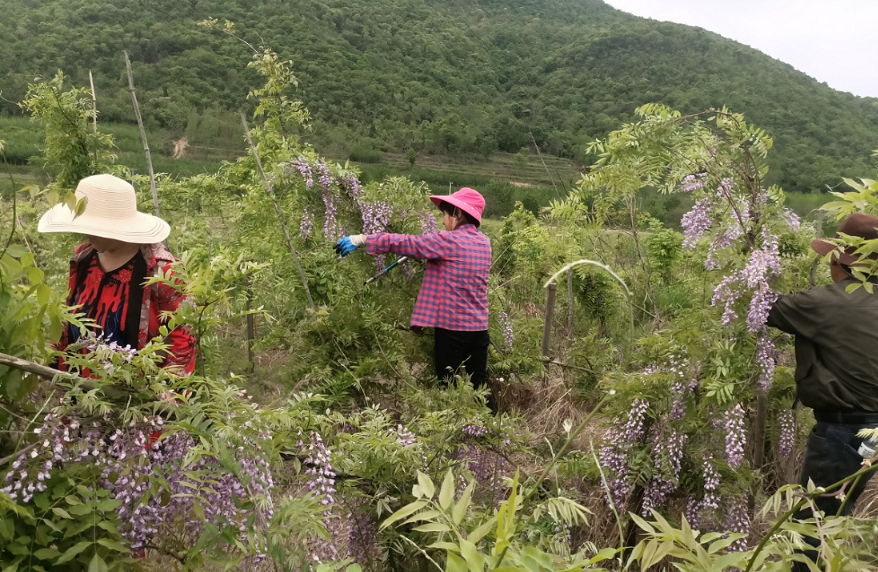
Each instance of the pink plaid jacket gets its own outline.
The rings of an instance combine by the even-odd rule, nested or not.
[[[483,331],[488,329],[488,310],[487,287],[492,257],[490,240],[473,225],[468,224],[451,231],[418,236],[395,234],[375,234],[367,237],[366,251],[371,255],[391,253],[427,261],[425,276],[415,306],[411,321],[412,327],[430,327],[461,331]]]

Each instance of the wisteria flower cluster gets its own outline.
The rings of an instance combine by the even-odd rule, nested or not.
[[[663,507],[667,500],[677,489],[682,463],[684,446],[688,439],[687,435],[679,430],[672,430],[668,435],[658,431],[654,440],[653,454],[655,475],[645,486],[642,508],[642,516],[649,516],[652,509]]]
[[[694,205],[692,210],[684,215],[681,221],[681,225],[684,231],[684,237],[683,248],[694,249],[703,234],[711,228],[712,224],[710,216],[711,206],[710,199],[704,198]]]
[[[703,173],[691,174],[684,178],[680,185],[680,190],[686,193],[690,193],[699,189],[703,188],[706,182],[705,180],[707,173]]]
[[[304,473],[309,476],[308,490],[318,496],[322,496],[321,504],[325,507],[323,514],[326,528],[330,538],[326,540],[319,538],[312,538],[309,542],[308,547],[309,557],[317,563],[336,561],[338,557],[337,543],[341,533],[339,519],[334,517],[333,510],[335,504],[335,480],[336,474],[331,463],[331,453],[325,446],[320,435],[312,430],[309,434],[309,442],[307,447],[303,441],[299,441],[298,446],[302,449],[308,451],[308,457],[304,463],[308,467]]]
[[[304,208],[300,224],[299,233],[300,237],[303,241],[308,239],[313,231],[314,221],[314,214],[309,210],[309,206]]]
[[[514,332],[508,314],[504,311],[498,312],[498,321],[500,325],[506,351],[510,351],[513,349],[514,339]]]
[[[724,305],[723,325],[727,326],[738,317],[733,307],[736,302],[741,299],[746,290],[754,293],[748,311],[747,322],[748,330],[753,333],[762,332],[766,327],[768,313],[777,296],[770,288],[771,282],[782,273],[777,238],[766,231],[763,234],[763,247],[752,251],[746,266],[723,279],[715,289],[712,301],[713,306]]]
[[[795,411],[787,409],[780,412],[779,417],[780,433],[778,454],[781,461],[789,458],[795,444]]]
[[[612,475],[607,477],[606,490],[609,502],[618,510],[624,510],[629,498],[631,490],[631,485],[628,481],[629,474],[628,457],[630,449],[642,443],[646,435],[645,424],[646,414],[649,407],[649,402],[638,398],[632,403],[627,419],[623,424],[621,419],[617,418],[606,433],[599,454],[600,464],[611,471]]]
[[[742,497],[729,500],[725,503],[724,512],[725,517],[723,525],[726,531],[745,535],[749,534],[750,528],[750,520],[747,499]],[[748,545],[746,537],[732,543],[729,547],[730,551],[741,552],[747,550]]]
[[[112,340],[112,336],[106,336],[102,333],[96,335],[90,330],[86,335],[82,337],[75,343],[68,346],[68,351],[78,351],[83,349],[93,353],[96,360],[103,364],[103,368],[107,373],[112,373],[114,369],[114,357],[117,363],[130,365],[137,354],[137,350],[128,344],[124,346]]]
[[[391,436],[395,436],[398,444],[403,447],[407,447],[415,444],[417,440],[414,434],[401,424],[395,430],[392,428],[387,430]]]
[[[49,414],[42,425],[34,430],[39,440],[36,447],[13,463],[13,470],[6,475],[6,486],[0,491],[25,504],[31,501],[34,494],[46,490],[46,484],[62,467],[66,470],[78,462],[99,469],[98,484],[110,493],[109,498],[119,502],[116,512],[123,524],[119,532],[133,551],[152,544],[166,526],[180,524],[185,527],[184,534],[194,541],[203,531],[206,524],[236,527],[243,536],[246,532],[244,524],[252,511],[240,508],[241,502],[258,495],[266,500],[265,510],[257,510],[256,518],[260,526],[266,526],[273,513],[271,494],[273,481],[258,443],[248,441],[236,449],[235,457],[240,470],[237,475],[222,469],[214,458],[203,458],[188,466],[185,460],[196,443],[188,434],[178,433],[164,435],[164,420],[158,415],[123,428],[108,429],[95,421],[86,425],[74,417],[57,418]],[[151,484],[159,474],[166,482],[170,501],[164,502],[162,494],[150,494]],[[200,502],[205,517],[203,521],[189,518],[195,502]],[[203,475],[212,485],[204,487],[198,475]]]
[[[737,404],[736,406],[726,411],[724,418],[725,441],[726,459],[729,466],[734,469],[740,467],[744,457],[744,452],[746,445],[746,431],[744,421],[744,411],[741,405]]]
[[[503,501],[506,495],[506,487],[504,483],[504,477],[510,476],[512,469],[504,457],[488,449],[472,443],[466,443],[459,446],[454,458],[467,468],[471,472],[480,486],[487,485],[484,489],[490,491],[496,505]]]

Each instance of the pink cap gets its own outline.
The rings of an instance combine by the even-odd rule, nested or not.
[[[430,199],[438,208],[441,202],[445,202],[459,208],[464,212],[472,216],[477,222],[477,226],[480,226],[482,216],[485,206],[485,201],[481,194],[470,188],[462,188],[458,191],[448,196],[431,196]]]

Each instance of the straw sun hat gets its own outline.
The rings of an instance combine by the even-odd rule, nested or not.
[[[38,230],[43,233],[56,232],[73,232],[137,244],[151,244],[161,242],[169,236],[170,226],[160,218],[137,211],[136,196],[133,186],[120,178],[107,174],[88,176],[80,181],[76,190],[77,199],[87,198],[87,202],[83,213],[78,217],[63,203],[55,206],[43,215],[39,222]]]

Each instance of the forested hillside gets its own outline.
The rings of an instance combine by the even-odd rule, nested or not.
[[[514,152],[531,144],[530,132],[545,152],[584,160],[584,144],[631,120],[634,108],[648,102],[660,102],[687,113],[725,104],[770,132],[776,144],[769,182],[781,183],[786,190],[808,191],[839,183],[838,175],[872,172],[869,155],[878,145],[878,101],[836,91],[755,50],[700,29],[646,20],[620,12],[597,0],[265,0],[242,3],[230,0],[43,0],[0,0],[1,113],[22,113],[11,102],[22,98],[28,82],[62,69],[79,85],[88,86],[88,69],[94,70],[102,121],[132,122],[124,69],[123,49],[132,57],[144,117],[154,125],[182,133],[205,120],[237,132],[238,122],[230,113],[257,81],[252,70],[243,69],[248,47],[195,24],[206,18],[235,21],[239,34],[255,45],[266,44],[295,62],[300,97],[312,113],[316,125],[314,142],[334,155],[415,149],[419,153],[488,155],[496,150]]]

